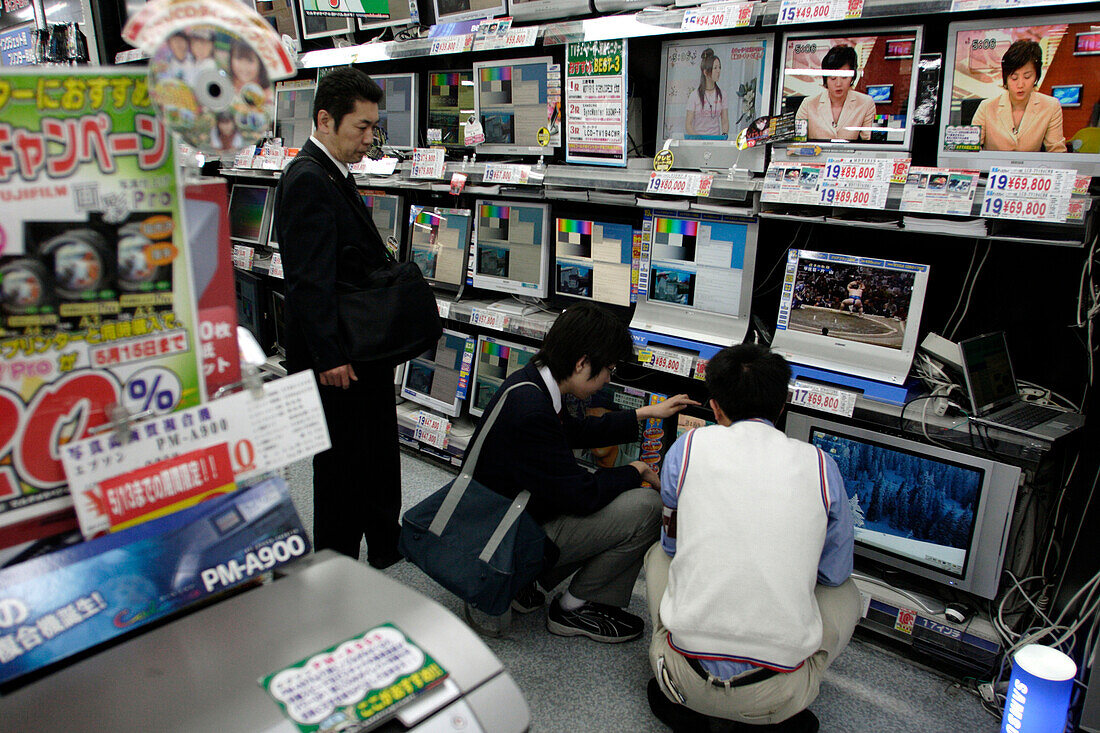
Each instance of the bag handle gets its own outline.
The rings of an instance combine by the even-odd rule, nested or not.
[[[524,385],[537,386],[532,382],[521,382],[511,386],[501,394],[489,416],[482,424],[477,439],[469,450],[460,475],[454,481],[429,527],[431,533],[437,536],[442,534],[450,520],[457,506],[472,480],[480,452],[485,439],[502,409],[508,394],[513,390]],[[487,552],[492,556],[490,549],[494,551],[526,505],[530,497],[530,491],[522,490],[516,497],[487,544],[483,556]]]

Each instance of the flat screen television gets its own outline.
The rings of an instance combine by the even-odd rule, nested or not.
[[[505,293],[543,298],[549,295],[549,205],[515,201],[490,201],[478,199],[476,204],[473,283],[474,287]]]
[[[422,16],[417,0],[389,0],[388,7],[389,19],[379,19],[357,18],[357,24],[358,30],[369,30],[418,24],[422,23]]]
[[[458,293],[465,283],[469,257],[473,212],[467,209],[424,207],[413,205],[410,209],[409,259],[419,267],[426,280],[437,289]]]
[[[953,23],[949,26],[943,91],[944,109],[940,117],[939,165],[987,170],[994,166],[1024,166],[1075,169],[1079,175],[1100,176],[1100,58],[1097,54],[1097,17],[1085,13],[1015,18],[1003,18]],[[1012,116],[1011,105],[1027,103],[1019,122]]]
[[[554,280],[556,292],[560,295],[629,307],[631,301],[634,228],[628,224],[564,218],[556,218],[555,223],[555,257]]]
[[[443,333],[435,346],[406,363],[401,391],[402,397],[452,417],[459,417],[462,403],[466,396],[473,362],[476,341],[474,337],[445,328]]]
[[[264,344],[266,340],[264,333],[264,312],[265,305],[263,296],[264,288],[262,280],[254,275],[234,269],[235,283],[235,290],[238,324],[246,328],[256,339],[259,344]]]
[[[919,60],[922,37],[921,26],[831,32],[811,31],[784,34],[778,87],[779,94],[775,102],[776,112],[795,112],[796,128],[805,131],[805,140],[829,148],[894,151],[903,152],[911,148],[917,84],[916,66]],[[883,101],[883,89],[889,87],[888,101]],[[839,104],[839,115],[832,111]]]
[[[712,344],[731,345],[744,341],[748,328],[758,229],[758,223],[753,219],[727,216],[646,210],[643,219],[643,240],[637,304],[631,328]]]
[[[465,148],[466,122],[476,114],[473,74],[472,70],[434,72],[429,74],[428,97],[428,140],[430,144],[435,142],[433,131],[438,131],[438,141],[449,149]]]
[[[272,327],[272,350],[282,356],[286,356],[286,333],[285,310],[285,295],[275,290],[270,290],[270,320]]]
[[[771,84],[775,41],[772,35],[745,35],[741,36],[709,37],[663,42],[661,50],[661,74],[656,149],[661,149],[667,140],[672,140],[675,167],[710,169],[728,168],[733,165],[759,172],[764,172],[765,150],[763,145],[739,152],[735,143],[738,133],[756,119],[767,114],[771,106]]]
[[[290,82],[277,82],[275,86],[275,99],[274,136],[281,139],[285,148],[301,148],[308,140],[312,132],[313,125],[312,110],[317,84],[313,81],[292,81]]]
[[[399,256],[403,229],[403,216],[402,197],[377,191],[361,191],[361,197],[371,212],[372,218],[382,237],[394,256]]]
[[[418,84],[418,75],[413,72],[403,74],[387,74],[373,75],[372,79],[382,87],[384,94],[382,102],[379,106],[379,127],[385,132],[386,146],[398,149],[412,149],[418,145]]]
[[[228,214],[231,240],[237,243],[258,246],[266,245],[268,241],[268,231],[272,215],[273,188],[265,185],[235,184],[231,189]]]
[[[506,0],[433,0],[436,23],[450,23],[460,21],[491,18],[507,14]]]
[[[772,348],[794,362],[896,384],[904,383],[915,353],[929,270],[927,265],[883,259],[791,249],[789,253]]]
[[[298,17],[302,26],[302,39],[309,40],[331,37],[336,35],[349,34],[353,33],[353,17],[337,17],[312,14],[306,15],[304,8],[304,0],[295,0],[298,8]]]
[[[855,554],[859,556],[990,600],[997,596],[1020,474],[1020,468],[961,452],[904,439],[801,413],[788,413],[785,433],[790,437],[813,444],[836,461],[842,477],[855,525]]]
[[[524,366],[538,351],[538,347],[526,345],[489,336],[480,335],[477,341],[474,371],[470,391],[469,414],[479,418],[491,399],[506,378]]]
[[[560,104],[550,107],[550,68],[554,63],[552,57],[543,57],[475,62],[473,68],[475,87],[475,109],[483,127],[485,141],[477,147],[479,153],[519,155],[551,155],[560,145]],[[538,132],[544,128],[551,132],[551,144],[544,146],[539,145]],[[560,87],[560,68],[557,83]]]

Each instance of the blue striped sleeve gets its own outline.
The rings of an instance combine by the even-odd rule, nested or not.
[[[825,540],[818,568],[818,583],[830,586],[838,586],[845,582],[852,573],[853,565],[854,529],[849,499],[845,490],[842,476],[833,458],[822,452],[824,458],[825,476],[829,501],[828,517]]]
[[[678,491],[681,477],[685,447],[688,443],[689,432],[679,437],[668,451],[664,459],[661,474],[661,495],[664,506],[662,517],[661,541],[662,547],[669,556],[674,556],[676,549],[675,528],[674,530],[675,513],[678,503]],[[669,533],[670,523],[673,528],[671,537]]]

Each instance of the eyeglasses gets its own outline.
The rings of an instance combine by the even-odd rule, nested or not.
[[[618,365],[614,364],[609,366],[605,367],[610,375],[613,376],[616,374]]]

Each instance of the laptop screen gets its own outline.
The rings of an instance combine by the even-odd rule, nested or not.
[[[976,414],[980,416],[1014,399],[1018,394],[1004,333],[997,332],[966,340],[960,343],[963,361],[972,402]]]

